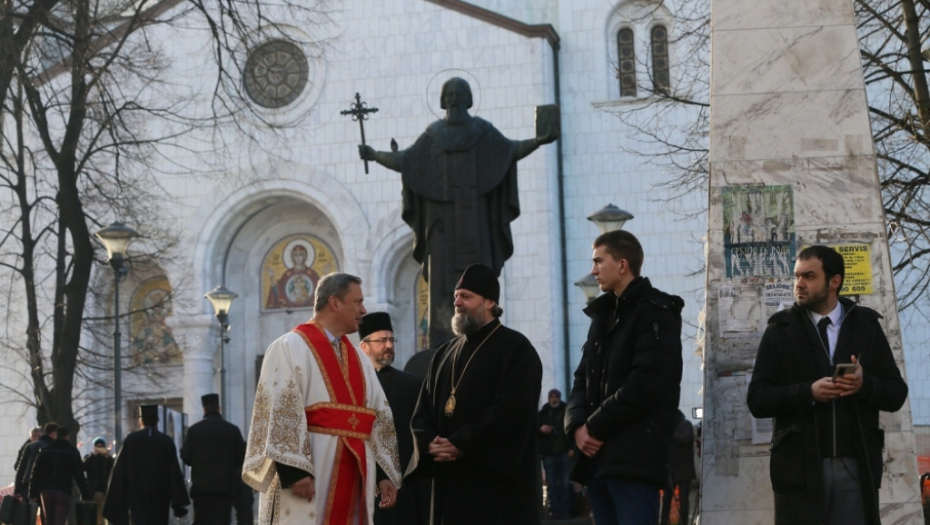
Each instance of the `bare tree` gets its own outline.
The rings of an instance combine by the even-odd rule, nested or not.
[[[6,333],[0,335],[0,347],[26,359],[30,391],[8,390],[36,408],[39,422],[53,420],[78,430],[74,405],[75,379],[90,377],[79,370],[96,361],[81,337],[100,329],[100,321],[87,319],[94,268],[104,272],[104,255],[92,238],[93,232],[115,219],[144,226],[144,238],[131,258],[139,263],[169,259],[177,240],[163,201],[165,194],[152,167],[162,153],[159,146],[171,141],[175,148],[184,147],[179,138],[198,130],[214,130],[212,143],[187,153],[210,160],[226,142],[225,128],[257,140],[256,132],[242,123],[262,121],[262,114],[242,103],[240,73],[248,59],[241,50],[270,34],[287,39],[278,22],[307,26],[326,22],[330,8],[327,0],[286,0],[266,5],[263,0],[223,2],[169,0],[132,2],[121,0],[0,0],[0,273],[0,284],[9,301],[0,311],[6,321]],[[157,38],[159,28],[168,26],[208,34],[213,56],[215,80],[207,112],[173,89],[164,78],[172,64]],[[279,124],[263,127],[274,133]]]
[[[927,83],[928,63],[920,54],[930,43],[930,0],[855,0],[856,17],[884,205],[900,309],[917,308],[930,314],[930,147],[930,96]],[[674,199],[686,192],[707,191],[708,157],[710,50],[710,0],[698,2],[680,2],[680,10],[676,11],[671,45],[678,63],[673,64],[671,89],[667,92],[654,89],[651,77],[642,79],[638,90],[651,94],[640,101],[606,108],[634,130],[622,147],[625,151],[640,156],[670,174],[663,184],[663,199]],[[651,64],[643,63],[640,70],[652,71]]]

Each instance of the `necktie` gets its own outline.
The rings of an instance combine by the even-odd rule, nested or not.
[[[332,345],[337,357],[341,360],[341,345],[340,340],[341,339],[337,338],[332,341]]]
[[[827,333],[827,328],[832,322],[830,318],[825,316],[826,317],[822,317],[818,323],[818,330],[820,338],[829,355],[830,353],[830,348],[829,339]]]

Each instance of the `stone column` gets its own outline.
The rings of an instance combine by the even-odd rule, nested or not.
[[[860,302],[884,314],[883,326],[903,373],[903,355],[883,212],[851,0],[712,0],[712,63],[710,149],[710,194],[705,317],[705,401],[701,525],[736,524],[746,525],[774,523],[773,498],[769,474],[769,444],[764,421],[754,423],[746,406],[746,390],[757,348],[769,316],[791,301],[795,253],[811,243],[848,247],[851,255],[861,254],[854,271],[847,270],[847,284],[858,293]],[[880,497],[884,523],[916,523],[920,517],[914,444],[909,403],[899,413],[882,413],[881,423],[886,432],[885,463]]]
[[[213,385],[218,384],[218,374],[215,369],[214,362],[215,356],[218,349],[218,339],[215,319],[212,315],[201,314],[191,316],[184,326],[184,330],[187,334],[189,343],[185,348],[183,385],[184,411],[188,416],[188,423],[192,424],[200,420],[202,416],[201,396],[208,393],[220,391]]]

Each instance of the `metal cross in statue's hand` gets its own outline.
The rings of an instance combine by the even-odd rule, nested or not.
[[[361,144],[366,145],[363,121],[367,119],[367,114],[377,112],[379,108],[371,108],[367,107],[367,103],[361,101],[360,94],[356,93],[355,98],[355,102],[351,104],[350,109],[341,111],[340,115],[351,115],[354,120],[359,122],[361,133]],[[368,162],[366,159],[364,162],[365,169],[365,173],[368,174]]]

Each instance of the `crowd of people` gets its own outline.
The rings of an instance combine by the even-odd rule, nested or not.
[[[191,486],[189,492],[181,471],[178,452],[173,440],[158,430],[158,405],[139,406],[140,430],[127,434],[117,458],[111,455],[106,440],[100,437],[94,439],[92,451],[82,458],[76,446],[71,443],[69,429],[51,422],[31,430],[30,437],[19,451],[15,465],[16,473],[14,492],[16,499],[36,505],[43,525],[89,524],[138,525],[168,525],[172,510],[175,517],[184,517],[193,498],[194,522],[198,525],[229,525],[234,508],[238,525],[252,525],[254,493],[241,480],[242,463],[245,452],[245,443],[239,428],[221,418],[218,394],[208,394],[202,397],[204,417],[188,429],[180,453],[181,460],[191,467]]]
[[[312,319],[274,341],[266,351],[258,382],[247,442],[237,427],[222,419],[216,394],[203,396],[204,418],[188,430],[179,457],[192,468],[190,492],[183,481],[173,440],[157,431],[157,407],[141,406],[141,430],[129,434],[115,462],[101,438],[82,461],[66,430],[51,423],[35,430],[17,458],[16,495],[41,503],[44,525],[63,525],[75,485],[81,499],[97,501],[100,515],[115,524],[168,524],[169,510],[182,517],[193,498],[194,524],[229,524],[235,507],[238,524],[252,523],[252,490],[259,493],[258,521],[261,525],[540,524],[543,474],[551,519],[571,518],[582,511],[575,501],[582,487],[596,525],[648,525],[689,522],[689,490],[695,477],[695,429],[679,408],[682,371],[681,298],[656,289],[641,272],[645,255],[637,238],[623,230],[605,233],[594,240],[591,271],[604,293],[584,309],[592,321],[566,403],[556,388],[539,409],[543,364],[528,337],[502,324],[498,272],[480,263],[466,268],[455,286],[451,324],[455,337],[427,353],[429,364],[409,362],[418,375],[393,368],[396,340],[388,312],[366,312],[361,278],[343,273],[326,274],[317,283]],[[883,470],[878,412],[899,410],[908,394],[876,312],[839,296],[845,272],[842,256],[826,246],[810,246],[799,253],[795,267],[795,305],[772,316],[760,344],[746,402],[754,417],[774,417],[771,470],[776,524],[880,524],[878,494]],[[357,349],[346,336],[357,332],[361,341]]]

